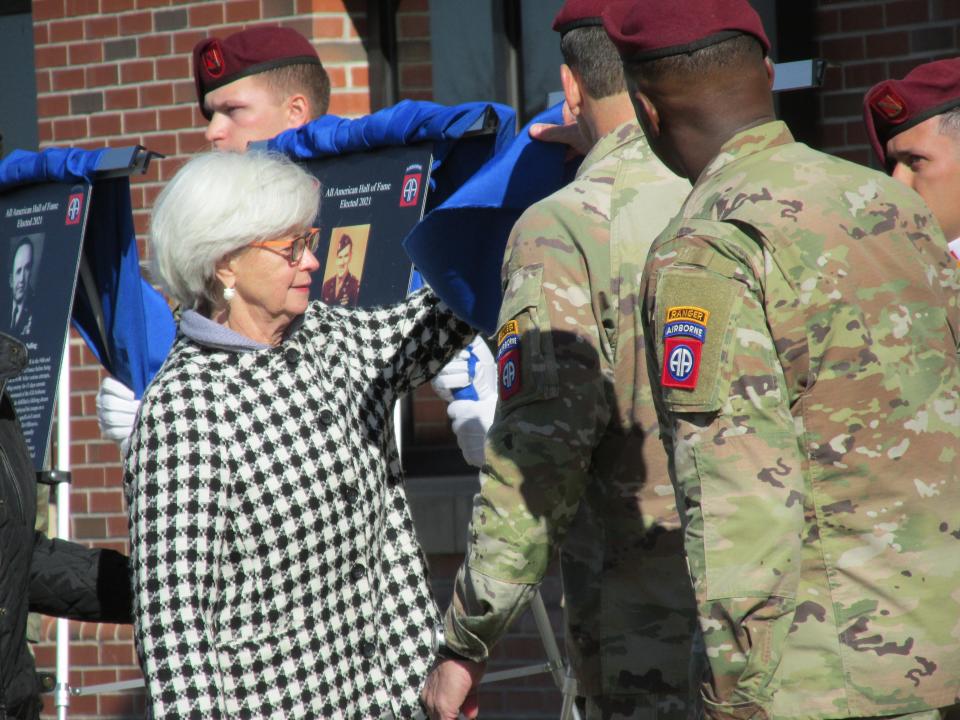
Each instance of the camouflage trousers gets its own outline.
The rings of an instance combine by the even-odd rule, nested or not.
[[[623,695],[614,695],[592,696],[584,698],[582,709],[586,720],[689,720],[686,698],[672,695],[656,695],[658,696],[625,694]]]

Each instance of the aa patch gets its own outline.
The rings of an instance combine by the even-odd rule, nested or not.
[[[499,399],[504,402],[519,392],[522,387],[521,362],[521,343],[519,333],[519,326],[516,320],[511,320],[504,324],[498,333],[497,359],[498,375]]]
[[[694,306],[676,306],[667,309],[663,334],[664,348],[661,384],[666,387],[695,390],[701,363],[702,349],[707,337],[707,324],[711,313],[707,310]]]

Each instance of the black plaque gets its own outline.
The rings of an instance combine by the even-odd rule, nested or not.
[[[317,256],[321,267],[311,287],[311,297],[333,304],[348,306],[369,307],[398,302],[405,297],[410,287],[412,266],[400,242],[423,216],[429,180],[432,156],[432,143],[423,143],[413,146],[393,147],[311,161],[304,165],[321,181],[321,203],[318,220],[321,236]]]
[[[16,407],[35,468],[42,469],[51,429],[54,403],[67,335],[91,190],[90,186],[48,183],[20,188],[0,196],[0,257],[5,273],[0,288],[0,329],[22,341],[29,351],[29,363],[24,372],[7,386]]]

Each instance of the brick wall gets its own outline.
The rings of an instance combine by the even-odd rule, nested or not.
[[[873,84],[890,77],[902,77],[919,63],[956,55],[960,40],[960,0],[818,0],[815,11],[816,53],[830,62],[821,94],[816,142],[820,149],[860,163],[876,165],[862,121],[862,102],[864,94]]]

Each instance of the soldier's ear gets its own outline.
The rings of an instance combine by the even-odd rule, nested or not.
[[[287,99],[287,122],[288,128],[296,128],[306,124],[311,120],[309,100],[302,94],[294,94]]]
[[[658,110],[655,105],[647,95],[638,90],[634,90],[631,99],[633,103],[637,117],[648,137],[655,138],[660,135],[660,122]]]
[[[579,82],[573,70],[567,64],[562,64],[560,70],[561,82],[567,106],[574,117],[578,118],[582,109],[582,95]]]
[[[769,87],[772,91],[775,77],[775,68],[772,62],[769,57],[765,57],[764,62],[767,74]]]

